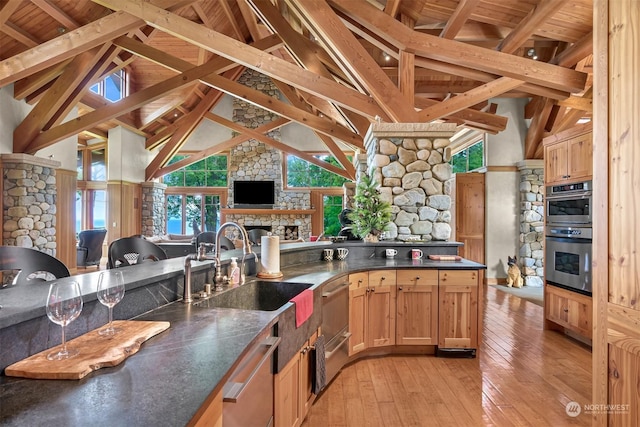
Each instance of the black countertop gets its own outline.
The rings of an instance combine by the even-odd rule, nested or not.
[[[292,310],[293,304],[289,303],[277,311],[270,312],[198,307],[174,302],[136,318],[140,320],[161,320],[171,322],[171,328],[143,343],[141,350],[114,368],[103,368],[78,381],[20,379],[0,375],[0,423],[4,426],[48,425],[83,426],[87,425],[170,426],[186,425],[211,393],[220,389],[236,363],[263,331],[272,327],[286,310]],[[387,268],[485,269],[484,265],[469,261],[448,262],[424,260],[367,258],[342,261],[305,263],[283,269],[284,277],[279,280],[313,283],[315,288],[327,281],[344,273]]]

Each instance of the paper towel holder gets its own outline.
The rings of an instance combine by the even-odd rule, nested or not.
[[[279,270],[275,272],[271,271],[261,271],[256,274],[257,278],[270,279],[277,279],[283,277],[283,273],[279,269],[279,261],[275,269]],[[265,240],[268,240],[274,238],[278,239],[278,237],[273,235],[270,231],[266,236],[261,236],[262,242],[261,249],[261,266],[264,267],[263,260],[262,258],[268,256],[265,252],[270,245],[265,244]],[[276,241],[277,248],[279,249],[279,242]],[[279,250],[278,255],[279,257]]]

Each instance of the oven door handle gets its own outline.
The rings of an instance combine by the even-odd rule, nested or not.
[[[333,290],[328,292],[324,292],[322,295],[323,298],[330,298],[339,293],[343,291],[344,289],[349,287],[349,282],[345,283]]]
[[[343,336],[343,340],[336,346],[334,350],[325,353],[325,358],[328,359],[332,357],[348,340],[352,334],[350,333],[352,332],[346,332]]]
[[[227,382],[224,388],[223,402],[228,402],[237,403],[237,401],[240,397],[241,393],[245,390],[246,386],[251,382],[262,366],[267,361],[278,346],[282,338],[280,337],[274,337],[272,336],[265,339],[264,341],[254,348],[254,352],[258,350],[263,346],[269,347],[268,349],[254,368],[245,382]]]

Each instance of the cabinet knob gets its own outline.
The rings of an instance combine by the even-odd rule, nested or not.
[[[419,279],[420,281],[420,276],[416,276],[415,279],[416,283]]]
[[[568,308],[564,308],[563,311],[563,312],[568,313],[569,309],[568,311]]]
[[[399,288],[398,286],[398,290],[401,291],[404,289],[400,286]]]

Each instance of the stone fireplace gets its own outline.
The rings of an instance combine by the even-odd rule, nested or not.
[[[226,216],[226,220],[236,222],[244,226],[247,230],[253,228],[267,228],[282,240],[295,240],[301,237],[310,235],[311,227],[310,192],[306,190],[285,190],[282,172],[283,155],[281,151],[259,141],[250,140],[231,148],[229,158],[229,187],[228,208],[223,210]],[[274,181],[275,199],[274,209],[234,209],[233,180],[267,180]],[[247,128],[253,129],[275,120],[278,116],[238,98],[233,99],[233,121]],[[238,82],[273,97],[279,97],[279,91],[269,77],[252,70],[246,70],[240,78]],[[266,135],[279,142],[281,138],[281,132],[277,129]]]

